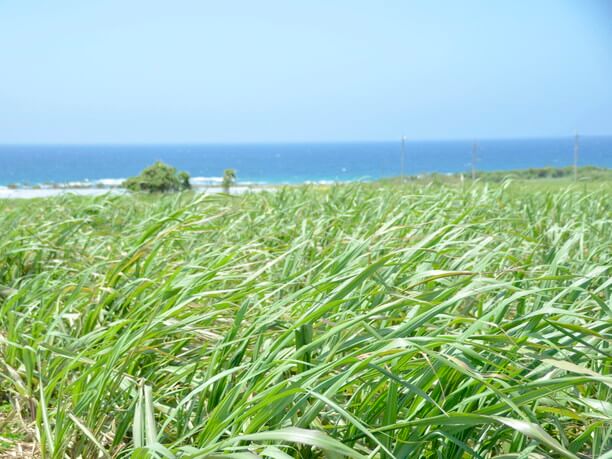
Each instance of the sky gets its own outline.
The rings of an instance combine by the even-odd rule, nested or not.
[[[403,135],[420,140],[570,136],[577,130],[586,135],[612,135],[612,0],[465,0],[459,1],[263,0],[51,0],[0,0],[0,143],[112,143],[271,142],[393,140]]]

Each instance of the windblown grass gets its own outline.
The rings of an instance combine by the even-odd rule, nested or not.
[[[65,197],[36,201],[0,203],[0,397],[24,426],[34,425],[39,452],[45,457],[315,458],[319,457],[444,458],[610,457],[611,423],[611,302],[612,228],[609,184],[587,192],[581,187],[552,191],[475,184],[471,188],[361,185],[321,189],[305,187],[235,197],[182,195],[159,198],[121,196],[94,198]]]

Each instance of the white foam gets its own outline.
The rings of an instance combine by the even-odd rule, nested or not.
[[[189,182],[193,185],[218,185],[222,183],[224,178],[220,177],[191,177]]]
[[[339,184],[348,183],[351,181],[341,180],[319,180],[315,181],[307,181],[303,182],[304,184],[311,185],[328,185]]]
[[[120,187],[125,180],[124,178],[103,178],[105,179],[100,179],[96,181],[96,184],[101,186],[108,187]]]
[[[41,189],[24,188],[20,189],[0,189],[0,199],[19,199],[44,198],[67,194],[71,194],[83,196],[97,196],[109,193],[114,194],[120,194],[125,192],[125,190],[117,189],[87,188],[55,188]]]
[[[254,188],[243,186],[235,186],[230,188],[229,194],[234,195],[241,195],[247,193],[256,193],[266,191],[275,191],[279,188],[275,187],[260,187]],[[208,195],[209,194],[216,194],[220,193],[225,192],[222,187],[210,187],[204,188],[196,189],[196,192]]]

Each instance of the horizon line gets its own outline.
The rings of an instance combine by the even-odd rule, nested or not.
[[[309,144],[358,144],[387,143],[400,143],[404,136],[407,143],[414,142],[420,143],[437,142],[512,141],[531,140],[574,139],[576,132],[566,135],[524,136],[480,137],[434,138],[411,138],[405,135],[400,135],[395,139],[382,139],[374,140],[370,139],[318,140],[286,140],[224,141],[203,140],[185,141],[109,141],[86,141],[82,142],[64,141],[44,141],[40,142],[18,141],[0,141],[0,146],[147,146],[180,145],[190,146],[195,145],[276,145]],[[601,138],[612,137],[612,134],[582,134],[578,132],[580,138]]]

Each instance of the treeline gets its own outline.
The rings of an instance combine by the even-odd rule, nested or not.
[[[568,167],[549,167],[499,171],[477,171],[475,175],[477,180],[488,182],[502,182],[507,179],[526,180],[567,179],[574,179],[574,168],[570,166]],[[471,171],[467,171],[460,173],[427,173],[416,175],[407,176],[402,180],[413,182],[431,182],[452,183],[460,181],[472,181]],[[577,180],[602,181],[612,180],[612,169],[592,166],[582,166],[577,169]],[[401,181],[401,177],[391,177],[380,181],[387,182]]]
[[[477,178],[493,181],[502,181],[509,177],[513,178],[530,180],[535,179],[549,179],[574,178],[574,168],[570,166],[568,167],[555,167],[531,168],[519,170],[505,171],[487,171],[477,172]],[[593,180],[612,179],[612,169],[595,167],[596,166],[584,166],[577,169],[577,174],[578,178],[586,178]]]

